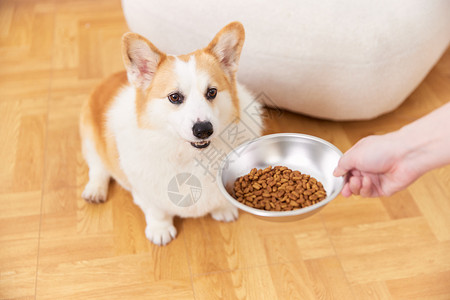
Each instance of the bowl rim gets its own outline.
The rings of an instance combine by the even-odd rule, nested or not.
[[[339,180],[339,184],[336,190],[325,199],[317,203],[307,207],[288,211],[268,211],[250,207],[241,203],[232,197],[227,191],[222,180],[223,169],[230,157],[244,148],[256,142],[267,139],[272,139],[278,137],[293,137],[311,140],[324,144],[333,150],[342,158],[343,154],[336,146],[321,138],[311,135],[296,133],[277,133],[262,136],[246,142],[238,146],[228,153],[221,163],[216,176],[217,183],[222,193],[229,202],[236,207],[251,214],[263,217],[273,218],[293,216],[298,216],[309,213],[324,206],[337,197],[341,191],[344,185],[344,176],[335,178]]]

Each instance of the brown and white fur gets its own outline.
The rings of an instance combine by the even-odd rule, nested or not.
[[[218,136],[231,122],[244,122],[251,127],[253,133],[261,134],[261,118],[252,114],[252,120],[244,120],[251,117],[243,110],[252,105],[257,106],[251,111],[259,111],[259,105],[245,88],[236,82],[236,73],[245,35],[242,24],[235,22],[223,28],[205,48],[186,55],[174,56],[165,54],[140,35],[133,33],[124,34],[122,41],[122,52],[126,71],[113,75],[100,84],[82,108],[80,123],[83,155],[89,167],[89,181],[82,195],[86,201],[97,203],[106,201],[110,177],[132,193],[134,202],[143,210],[147,224],[145,232],[148,239],[158,245],[168,244],[176,235],[176,229],[173,225],[173,217],[199,217],[210,213],[214,219],[227,222],[237,219],[238,211],[226,201],[213,180],[197,162],[202,152],[212,146],[226,153],[231,148]],[[170,201],[167,189],[169,181],[176,175],[183,172],[190,173],[200,179],[202,190],[200,199],[193,205],[181,208]],[[194,130],[197,125],[196,137]]]

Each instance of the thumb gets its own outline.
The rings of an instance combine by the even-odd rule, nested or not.
[[[335,169],[333,173],[333,174],[335,177],[339,177],[344,175],[350,170],[348,170],[344,168],[338,164],[338,165]]]
[[[339,177],[345,175],[346,173],[354,168],[354,166],[350,157],[346,152],[340,159],[337,166],[334,171],[333,174],[335,177]]]

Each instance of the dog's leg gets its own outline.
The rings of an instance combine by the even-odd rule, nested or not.
[[[141,208],[145,215],[146,223],[146,227],[145,232],[146,236],[149,240],[155,244],[160,246],[168,244],[172,240],[176,237],[177,231],[173,224],[173,216],[166,213],[162,210],[156,207],[147,201],[145,201],[135,193],[133,193],[134,202]]]
[[[212,218],[218,221],[226,222],[230,222],[235,221],[238,217],[238,209],[235,207],[227,203],[220,207],[212,211],[211,214]]]
[[[110,178],[110,174],[105,168],[92,142],[85,137],[82,142],[83,142],[83,152],[84,156],[89,168],[89,181],[84,190],[82,194],[82,198],[91,203],[101,203],[107,201],[108,187]]]

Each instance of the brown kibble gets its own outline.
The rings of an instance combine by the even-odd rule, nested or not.
[[[270,166],[264,169],[259,169],[253,168],[250,173],[240,177],[234,182],[234,192],[236,200],[251,207],[273,211],[287,211],[302,208],[319,202],[325,199],[327,195],[321,183],[311,176],[306,174],[302,174],[298,171],[293,171],[284,166],[278,166],[272,167]]]
[[[294,207],[299,207],[300,206],[297,202],[293,201],[289,204]]]
[[[304,192],[302,193],[307,196],[308,196],[312,194],[313,192],[314,191],[309,189]]]
[[[271,172],[272,167],[270,166],[268,167],[261,172],[264,174],[265,174],[269,172],[270,170]]]
[[[258,183],[255,183],[252,185],[254,189],[258,190],[262,188],[261,187]]]
[[[305,202],[305,199],[303,195],[300,195],[299,199],[298,200],[299,203],[301,203]]]

